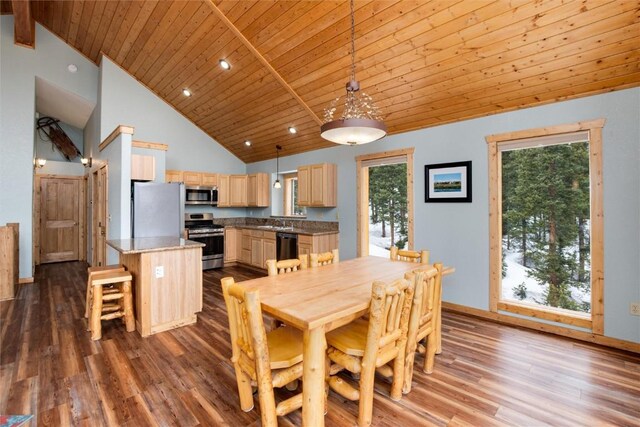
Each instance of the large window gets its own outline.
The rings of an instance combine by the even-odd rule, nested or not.
[[[596,121],[488,137],[491,177],[491,308],[578,326],[602,333],[602,232],[601,133],[602,121]]]

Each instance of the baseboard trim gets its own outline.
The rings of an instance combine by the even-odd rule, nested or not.
[[[542,323],[527,319],[520,318],[500,313],[495,313],[480,309],[447,302],[443,302],[442,307],[444,310],[476,317],[512,326],[516,326],[571,338],[578,340],[597,344],[635,353],[640,353],[640,343],[633,342],[604,336],[559,326]]]
[[[26,278],[19,278],[18,283],[19,284],[25,284],[34,283],[34,277],[28,277]]]

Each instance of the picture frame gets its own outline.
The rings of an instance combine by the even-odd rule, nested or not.
[[[425,203],[472,203],[472,161],[463,161],[461,162],[455,162],[425,165]]]

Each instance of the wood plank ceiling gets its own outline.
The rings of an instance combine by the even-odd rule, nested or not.
[[[282,156],[332,146],[318,135],[324,107],[334,98],[343,94],[349,75],[349,7],[347,1],[208,1],[31,1],[34,19],[98,64],[102,52],[245,162],[275,158],[275,144],[283,145]],[[375,99],[391,134],[551,102],[640,85],[640,2],[627,0],[543,0],[486,0],[380,1],[360,0],[356,1],[356,45],[357,77],[363,89]],[[225,72],[217,64],[224,57],[233,67]],[[9,2],[3,0],[2,13],[11,13]],[[194,95],[185,98],[181,89],[188,88]],[[298,133],[291,136],[286,128],[296,126]],[[250,148],[243,143],[247,139],[254,143]]]

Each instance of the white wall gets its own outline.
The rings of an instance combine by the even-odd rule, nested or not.
[[[603,132],[605,244],[605,335],[640,343],[640,318],[629,315],[629,303],[640,299],[640,88],[620,91],[475,119],[386,137],[381,141],[358,147],[339,146],[293,156],[280,158],[280,170],[291,170],[303,164],[330,162],[338,164],[338,205],[337,209],[308,209],[310,219],[339,220],[341,259],[356,257],[356,173],[354,156],[414,146],[415,247],[431,249],[432,258],[456,267],[456,273],[446,279],[443,297],[445,301],[485,310],[489,307],[488,163],[486,135],[601,118],[607,119]],[[473,160],[473,203],[437,204],[424,202],[424,165],[429,164]],[[247,165],[248,172],[273,172],[272,160]]]
[[[36,24],[36,50],[17,46],[13,42],[13,15],[2,15],[0,19],[0,200],[0,224],[11,222],[20,222],[20,278],[32,277],[32,204],[34,141],[35,93],[35,77],[39,76],[60,87],[95,103],[97,94],[98,76],[97,67],[38,24]],[[67,66],[72,63],[78,65],[78,72],[74,74],[67,72]]]

